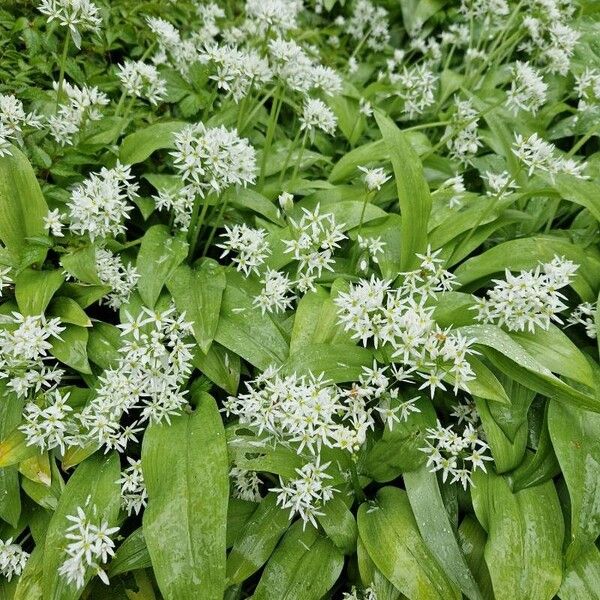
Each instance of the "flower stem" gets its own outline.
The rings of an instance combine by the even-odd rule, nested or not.
[[[204,245],[202,252],[202,257],[206,256],[206,254],[212,242],[217,229],[221,225],[224,213],[228,203],[229,199],[229,194],[226,194],[224,198],[221,199],[221,205],[215,222],[214,222],[209,235]]]
[[[60,68],[58,84],[56,100],[56,110],[57,112],[60,103],[60,99],[64,80],[65,70],[65,66],[67,58],[68,53],[69,45],[71,38],[70,30],[67,27],[67,32],[63,44],[63,49],[60,64]]]

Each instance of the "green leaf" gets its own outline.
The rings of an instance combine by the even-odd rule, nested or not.
[[[595,545],[591,545],[586,550],[579,558],[566,569],[561,586],[557,593],[561,600],[589,600],[596,597],[600,588],[600,551]]]
[[[600,221],[600,186],[596,182],[584,180],[575,176],[566,174],[557,174],[552,181],[548,180],[549,184],[557,190],[561,195],[565,199],[587,208],[596,220]]]
[[[167,226],[161,225],[156,225],[149,228],[143,236],[137,259],[136,267],[140,276],[137,285],[138,291],[145,305],[150,308],[154,307],[164,284],[172,275],[175,270],[186,257],[188,245],[185,240],[172,237]]]
[[[363,503],[358,510],[358,527],[360,538],[373,562],[385,577],[410,600],[459,600],[461,596],[421,537],[405,491],[392,487],[384,487],[378,491],[376,499],[371,502]]]
[[[52,343],[51,354],[60,361],[81,373],[88,374],[92,373],[87,356],[88,330],[83,327],[67,324],[61,333],[59,338],[53,338]]]
[[[268,560],[280,539],[289,526],[289,512],[277,506],[276,502],[277,498],[276,494],[270,492],[260,503],[244,527],[228,556],[226,567],[228,585],[241,583],[260,569]]]
[[[39,315],[44,313],[53,296],[63,283],[64,277],[60,271],[38,271],[31,269],[26,269],[19,274],[15,279],[15,294],[19,310],[22,314],[27,316],[34,315]]]
[[[67,323],[84,327],[91,327],[92,325],[91,321],[80,305],[72,299],[64,296],[59,296],[54,298],[53,298],[48,307],[48,314],[53,317],[59,317],[62,323]]]
[[[263,370],[274,364],[279,366],[286,360],[288,353],[288,343],[281,331],[269,314],[262,314],[261,310],[253,306],[253,298],[248,290],[244,289],[243,278],[236,272],[228,271],[227,276],[227,285],[223,293],[220,316],[215,336],[215,340],[231,351],[237,354],[259,369]]]
[[[240,357],[235,353],[229,351],[218,343],[213,342],[205,355],[200,349],[197,349],[193,356],[193,364],[199,369],[214,383],[229,393],[233,395],[237,394],[241,371],[241,364]]]
[[[148,493],[148,504],[143,517],[143,532],[159,587],[165,597],[173,600],[222,599],[225,585],[225,562],[227,505],[229,493],[227,450],[222,422],[214,399],[206,393],[196,394],[197,408],[191,413],[172,418],[170,424],[152,425],[147,429],[142,446],[142,466]]]
[[[113,558],[109,566],[108,573],[110,577],[133,570],[151,567],[151,561],[144,537],[143,528],[139,527],[130,534],[117,549]]]
[[[328,539],[324,537],[313,527],[309,526],[304,529],[301,522],[297,521],[290,528],[267,563],[253,596],[253,600],[319,600],[331,589],[341,573],[343,565],[343,555]]]
[[[48,208],[33,170],[29,162],[23,153],[14,146],[10,146],[10,155],[0,156],[0,239],[14,257],[18,260],[23,253],[27,244],[27,237],[45,236],[44,218],[47,214]],[[40,257],[39,262],[43,262],[45,250]]]
[[[391,430],[386,426],[382,437],[371,447],[367,453],[364,465],[364,473],[379,482],[391,481],[403,473],[417,469],[426,462],[426,456],[419,448],[423,448],[426,441],[426,429],[435,426],[436,420],[436,414],[429,400],[421,398],[414,404],[421,411],[411,413],[407,421],[395,423]]]
[[[355,519],[349,508],[352,504],[355,496],[347,490],[345,494],[336,494],[332,499],[325,503],[320,510],[323,514],[317,516],[317,520],[325,532],[328,538],[345,554],[349,555],[354,554],[356,547],[358,531]]]
[[[484,553],[487,537],[485,531],[478,522],[472,515],[466,515],[458,529],[458,535],[460,546],[468,565],[476,580],[484,598],[492,600],[493,596],[492,591],[492,584],[488,569],[485,562]]]
[[[62,255],[60,261],[65,271],[80,281],[86,283],[93,285],[102,284],[97,273],[95,253],[95,247],[91,245],[75,251]]]
[[[188,123],[179,121],[171,121],[154,124],[137,131],[125,137],[121,144],[119,154],[120,161],[127,165],[137,164],[144,161],[155,151],[161,149],[170,149],[175,147],[173,136],[189,124]]]
[[[432,473],[423,465],[417,470],[403,474],[407,495],[419,529],[425,543],[443,568],[448,577],[454,582],[469,599],[481,600],[483,597],[459,545],[441,495],[436,475]]]
[[[375,590],[377,600],[398,600],[402,595],[393,585],[377,568],[369,556],[359,536],[357,543],[357,560],[360,577],[364,587],[370,587]]]
[[[554,450],[567,485],[571,502],[571,525],[566,556],[568,561],[574,560],[587,546],[595,541],[600,534],[600,415],[551,401],[548,412],[548,427]]]
[[[16,467],[11,466],[0,469],[0,518],[16,528],[21,512],[21,505],[18,473]],[[12,430],[20,423],[23,405],[23,401],[17,397],[13,392],[8,390],[6,386],[6,380],[0,380],[0,439],[5,439]]]
[[[73,585],[69,585],[58,573],[58,569],[67,557],[65,550],[69,542],[65,535],[66,529],[72,524],[66,517],[77,513],[77,507],[85,508],[89,497],[88,511],[95,506],[99,515],[112,527],[116,524],[120,507],[120,487],[117,481],[120,475],[119,459],[116,453],[105,455],[96,454],[80,464],[69,480],[61,497],[47,530],[43,562],[43,580],[44,600],[76,600],[82,592]],[[87,581],[93,574],[91,570],[86,576]]]
[[[529,600],[550,600],[559,588],[562,576],[562,546],[564,531],[563,517],[555,488],[551,481],[512,494],[507,481],[502,477],[491,473],[485,474],[478,470],[473,476],[474,484],[471,488],[473,503],[478,520],[487,531],[488,537],[485,548],[485,558],[491,577],[496,600],[513,600],[517,589],[520,596]]]
[[[221,301],[226,284],[226,279],[224,268],[211,259],[203,259],[198,268],[192,268],[184,265],[177,268],[166,283],[179,312],[185,312],[186,319],[192,322],[194,335],[203,353],[207,354],[217,331]]]
[[[385,143],[393,167],[402,218],[401,229],[401,268],[404,272],[416,266],[418,260],[415,254],[425,251],[427,244],[427,225],[431,207],[431,197],[428,185],[424,177],[422,165],[418,157],[402,133],[391,120],[380,112],[376,112],[375,117]]]
[[[44,555],[44,549],[42,545],[36,545],[26,563],[25,568],[18,579],[13,600],[42,600],[43,596],[43,588],[42,584]]]

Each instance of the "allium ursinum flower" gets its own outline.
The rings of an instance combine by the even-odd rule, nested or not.
[[[466,398],[465,401],[457,404],[449,415],[457,419],[457,424],[460,425],[463,423],[472,425],[475,429],[481,430],[480,418],[474,402]]]
[[[579,113],[591,110],[598,107],[600,96],[600,69],[586,67],[584,71],[575,77],[575,92],[580,100],[577,107]]]
[[[447,140],[446,145],[449,150],[450,156],[463,163],[467,163],[470,158],[475,155],[479,148],[482,144],[479,137],[478,131],[479,113],[473,106],[471,100],[456,100],[455,105],[457,111],[453,114],[451,124],[447,126],[444,135]]]
[[[297,16],[303,8],[303,4],[302,0],[247,0],[245,7],[247,18],[252,21],[256,27],[255,32],[262,35],[268,31],[283,33],[297,28]]]
[[[122,330],[123,344],[119,350],[121,358],[115,367],[106,370],[98,379],[94,397],[78,415],[85,432],[79,436],[78,444],[84,446],[94,442],[108,450],[115,449],[123,453],[129,441],[137,441],[136,434],[142,430],[146,423],[170,422],[170,416],[178,414],[187,403],[186,392],[183,387],[193,368],[191,362],[193,344],[186,343],[186,338],[192,333],[192,325],[184,320],[184,316],[176,316],[174,306],[162,312],[154,311],[144,307],[141,314],[134,318],[127,314],[127,321],[119,326]],[[120,422],[123,415],[136,412],[137,418],[127,426],[122,426]]]
[[[0,297],[2,296],[3,290],[11,285],[13,281],[10,275],[11,271],[11,267],[0,267]]]
[[[292,291],[293,282],[290,281],[288,275],[279,271],[268,268],[261,280],[262,286],[261,292],[253,299],[253,306],[261,309],[262,314],[284,312],[290,308],[295,298]]]
[[[340,77],[333,69],[326,67],[311,59],[302,47],[292,40],[276,39],[269,41],[269,54],[274,75],[288,88],[306,94],[313,89],[318,90],[330,96],[338,94],[342,91],[342,81]]]
[[[378,254],[383,254],[386,243],[382,241],[380,236],[376,237],[364,237],[358,234],[357,240],[360,249],[366,250],[369,256],[370,260],[377,264],[379,261]]]
[[[238,254],[231,259],[235,265],[237,270],[243,272],[247,277],[252,272],[259,274],[261,267],[271,252],[267,236],[267,231],[263,229],[257,229],[249,227],[245,224],[234,224],[232,227],[224,225],[225,233],[222,234],[223,242],[216,246],[223,249],[221,256],[222,258],[231,252]]]
[[[69,28],[74,41],[77,47],[80,48],[81,33],[88,31],[98,31],[102,22],[98,7],[90,0],[42,0],[37,9],[48,17],[49,22],[57,20],[61,26]]]
[[[75,514],[67,515],[67,519],[72,523],[67,529],[65,536],[68,541],[65,551],[67,557],[60,566],[58,572],[69,584],[73,584],[79,589],[84,587],[86,574],[98,575],[105,584],[109,586],[109,579],[102,567],[114,554],[114,541],[109,537],[119,531],[119,527],[109,527],[108,521],[102,520],[95,505],[90,507],[87,503],[85,507],[78,507]]]
[[[332,499],[334,492],[339,491],[327,482],[333,477],[327,473],[327,468],[331,463],[320,464],[319,458],[313,463],[308,463],[299,469],[295,469],[298,477],[287,481],[280,477],[280,487],[268,490],[277,493],[277,504],[283,509],[290,509],[290,520],[297,514],[302,518],[304,526],[309,522],[315,527],[317,527],[316,517],[324,514],[321,510],[322,506]]]
[[[175,165],[185,182],[202,195],[211,191],[219,193],[234,185],[246,185],[254,182],[256,174],[256,158],[254,149],[245,138],[240,138],[235,130],[229,130],[224,127],[207,128],[201,122],[187,126],[173,137],[176,150],[172,153]]]
[[[72,191],[67,206],[69,210],[70,226],[71,231],[80,235],[87,234],[92,241],[97,238],[115,237],[125,232],[126,228],[124,222],[133,206],[130,202],[137,196],[138,184],[132,182],[133,176],[129,167],[118,163],[111,170],[103,167],[99,173],[91,173],[86,180],[76,186]]]
[[[216,82],[218,88],[230,93],[236,104],[246,97],[253,85],[260,88],[273,77],[267,60],[263,58],[254,50],[241,49],[228,45],[220,45],[216,43],[206,44],[204,51],[200,55],[199,60],[204,63],[213,63],[216,67],[216,74],[209,77]]]
[[[49,360],[48,353],[52,346],[52,338],[59,338],[61,332],[65,329],[60,324],[60,319],[56,318],[47,319],[44,315],[31,315],[25,316],[14,311],[11,316],[7,315],[3,317],[1,322],[3,327],[0,331],[0,379],[7,379],[7,386],[20,397],[25,397],[32,391],[39,392],[43,389],[51,389],[59,384],[63,373],[61,369],[46,366],[45,361]]]
[[[139,514],[140,510],[146,506],[147,502],[147,492],[142,471],[141,460],[137,460],[127,457],[127,460],[130,466],[123,470],[118,481],[121,487],[121,505],[128,515],[134,514]]]
[[[183,231],[187,231],[191,223],[191,219],[193,211],[194,202],[197,195],[197,191],[195,186],[187,185],[178,190],[161,189],[157,195],[153,196],[154,203],[157,209],[171,211],[173,216],[173,224]]]
[[[350,34],[357,42],[375,51],[382,51],[387,45],[390,38],[388,27],[388,13],[383,7],[375,5],[368,0],[356,0],[353,7],[352,15],[345,25],[344,31]]]
[[[62,87],[62,94],[66,95],[67,99],[66,103],[60,105],[57,113],[48,118],[48,124],[50,133],[57,143],[61,145],[69,145],[73,143],[74,136],[79,133],[87,120],[99,120],[101,116],[100,108],[109,104],[109,97],[104,93],[99,91],[97,87],[89,87],[84,85],[80,88],[69,83],[65,80]],[[53,88],[58,91],[58,83],[54,81]]]
[[[357,588],[357,587],[353,585],[350,592],[345,592],[342,597],[342,600],[378,600],[377,591],[373,588],[369,587],[361,589]]]
[[[545,102],[548,87],[540,73],[527,62],[516,61],[511,73],[511,85],[510,89],[507,93],[507,106],[516,114],[520,110],[524,110],[534,115]]]
[[[30,556],[19,544],[13,542],[12,537],[4,541],[0,539],[0,574],[9,581],[15,576],[20,576]]]
[[[477,311],[476,319],[484,323],[495,323],[506,328],[510,331],[527,331],[534,332],[537,327],[547,330],[552,321],[562,323],[558,314],[568,306],[562,301],[566,298],[558,290],[570,284],[578,266],[563,258],[555,257],[551,262],[540,265],[534,270],[521,272],[514,276],[507,268],[504,280],[492,280],[496,285],[486,293],[486,297],[476,299],[476,305],[472,308]]]
[[[444,181],[436,191],[451,190],[453,194],[450,198],[448,204],[451,209],[461,208],[466,188],[464,184],[464,179],[462,175],[457,175]]]
[[[519,187],[507,171],[496,173],[489,171],[485,171],[482,177],[486,180],[488,189],[485,195],[502,199],[514,192]]]
[[[27,127],[40,128],[42,124],[39,116],[34,113],[27,113],[24,109],[22,102],[12,95],[0,94],[0,156],[10,155],[9,145],[11,140],[18,140],[22,133],[22,128]]]
[[[548,173],[551,179],[554,175],[561,173],[568,174],[580,178],[587,178],[581,173],[585,167],[585,163],[578,163],[574,160],[560,155],[554,145],[549,142],[544,141],[537,133],[534,133],[526,139],[520,134],[515,134],[515,141],[512,147],[512,153],[528,167],[528,172],[530,176],[536,171]]]
[[[159,53],[152,59],[155,64],[169,63],[176,67],[182,75],[186,76],[189,66],[198,60],[198,53],[195,42],[191,39],[183,40],[178,30],[170,23],[163,19],[155,17],[147,17],[146,21],[149,27],[156,36],[159,47]]]
[[[373,114],[373,108],[371,103],[365,99],[364,98],[360,98],[359,103],[359,113],[363,115],[368,118],[372,116]]]
[[[294,204],[294,197],[292,193],[286,192],[282,192],[278,197],[278,202],[280,206],[281,210],[283,210],[286,214],[292,211]]]
[[[383,168],[368,169],[366,166],[358,166],[359,170],[364,173],[363,180],[368,191],[380,190],[383,185],[392,177],[386,174]]]
[[[95,254],[96,262],[96,269],[98,277],[102,283],[111,287],[112,289],[108,296],[107,306],[117,310],[124,303],[128,302],[130,295],[138,281],[139,275],[135,267],[131,264],[125,265],[119,256],[103,248],[96,248]]]
[[[68,403],[70,393],[62,393],[59,389],[55,389],[37,397],[35,401],[31,401],[25,406],[23,415],[25,422],[19,428],[26,436],[28,446],[35,445],[42,451],[52,450],[58,447],[63,455],[70,437],[78,432],[78,427],[72,416],[73,409]]]
[[[401,72],[389,74],[390,81],[394,84],[397,95],[404,100],[403,112],[408,119],[414,119],[422,114],[435,103],[435,94],[438,82],[438,77],[426,63],[403,67]]]
[[[285,247],[285,252],[291,254],[295,260],[299,261],[298,270],[299,274],[305,274],[312,277],[316,275],[321,276],[323,269],[332,270],[334,261],[332,257],[335,249],[339,247],[339,243],[347,237],[343,232],[344,225],[337,224],[334,217],[331,213],[320,214],[320,204],[312,211],[302,207],[303,214],[301,219],[297,222],[290,218],[290,230],[295,237],[290,240],[283,240]],[[315,286],[309,285],[308,290]]]
[[[587,336],[593,339],[597,339],[597,330],[595,320],[595,316],[597,309],[596,303],[585,302],[578,305],[571,313],[567,319],[568,326],[580,324],[584,326]]]
[[[436,428],[427,428],[427,445],[420,450],[428,455],[427,466],[431,472],[441,471],[443,483],[447,480],[448,476],[452,477],[451,483],[460,482],[465,490],[471,482],[471,474],[478,468],[486,472],[485,461],[494,460],[485,454],[489,447],[486,442],[480,439],[477,430],[469,423],[460,435],[453,426],[443,427],[438,419]]]
[[[311,98],[307,98],[304,104],[302,117],[300,117],[301,129],[310,132],[320,129],[325,132],[331,135],[334,133],[337,123],[337,119],[332,111],[324,102],[319,99]]]
[[[438,293],[452,289],[454,281],[453,275],[443,269],[438,254],[429,252],[424,255],[418,255],[422,260],[420,269],[402,274],[404,279],[398,288],[392,288],[390,282],[372,276],[370,280],[361,280],[356,284],[352,284],[347,292],[340,292],[334,300],[338,308],[339,321],[346,331],[352,332],[353,339],[359,340],[366,346],[370,340],[377,347],[389,345],[393,352],[393,357],[420,375],[424,382],[419,389],[429,388],[432,398],[437,388],[445,390],[443,379],[448,378],[454,381],[454,394],[458,393],[459,388],[468,390],[468,382],[475,377],[466,356],[475,352],[470,347],[475,342],[449,330],[442,330],[432,318],[434,307],[425,305],[429,297],[435,299]]]
[[[151,104],[155,105],[162,100],[166,93],[166,84],[165,80],[161,78],[155,66],[139,61],[126,60],[123,64],[119,65],[119,69],[118,76],[125,92],[129,95],[148,100]]]
[[[347,390],[343,390],[320,377],[311,376],[280,375],[276,368],[270,367],[254,380],[246,383],[247,393],[228,398],[224,405],[225,413],[239,417],[240,423],[254,429],[258,435],[271,439],[288,446],[293,444],[299,454],[305,451],[314,456],[319,455],[322,446],[338,448],[352,452],[358,451],[365,440],[367,430],[375,425],[371,410],[367,405],[371,391],[357,386]]]
[[[194,32],[194,36],[199,42],[204,43],[214,41],[221,31],[220,27],[216,22],[217,19],[223,19],[226,15],[224,10],[214,2],[196,4],[196,12],[201,18],[203,23],[201,28],[196,32]]]
[[[44,218],[44,229],[50,234],[56,237],[63,237],[62,229],[64,225],[63,222],[63,216],[58,208],[53,210],[49,210],[47,214]]]
[[[262,482],[256,472],[247,470],[236,466],[234,466],[230,471],[229,475],[233,483],[232,491],[233,497],[252,502],[260,502],[262,499],[259,488]]]

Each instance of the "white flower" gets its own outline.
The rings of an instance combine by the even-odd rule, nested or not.
[[[236,131],[222,127],[207,128],[201,122],[186,127],[174,136],[176,150],[172,154],[176,167],[186,183],[193,186],[199,194],[211,191],[219,193],[234,185],[246,185],[254,182],[256,174],[256,159],[254,149],[245,138],[240,138]]]
[[[383,185],[392,178],[388,174],[387,176],[383,168],[368,169],[367,167],[362,166],[358,166],[358,169],[364,173],[364,179],[365,185],[368,191],[380,190]]]
[[[11,285],[13,281],[9,274],[12,270],[11,267],[0,267],[0,298],[2,295],[3,290]]]
[[[300,119],[301,125],[301,130],[306,130],[310,132],[316,129],[320,129],[329,134],[333,134],[337,124],[337,120],[334,114],[321,100],[313,98],[309,98],[304,102],[303,114]]]
[[[114,309],[118,308],[124,303],[128,302],[130,295],[138,281],[139,275],[135,267],[131,264],[125,265],[119,256],[114,254],[108,250],[103,248],[97,248],[95,252],[96,260],[96,269],[98,277],[101,282],[111,287],[112,291],[108,296],[108,306]]]
[[[563,301],[565,297],[558,290],[570,284],[578,266],[563,258],[555,257],[551,262],[542,265],[531,271],[522,271],[517,275],[513,275],[507,268],[504,280],[492,280],[496,285],[488,291],[485,298],[478,298],[473,310],[477,311],[476,319],[484,323],[496,323],[501,326],[505,326],[509,331],[535,331],[536,327],[548,330],[552,321],[562,322],[558,315],[566,306]]]
[[[77,47],[80,47],[80,33],[89,30],[94,31],[98,31],[102,22],[99,13],[99,9],[94,3],[89,0],[41,0],[38,8],[43,14],[47,16],[49,22],[56,20],[64,27],[69,27],[74,40]]]
[[[287,213],[293,209],[294,203],[294,198],[292,194],[287,192],[284,192],[279,195],[278,200],[280,206],[283,211]]]
[[[166,95],[166,84],[165,80],[161,78],[155,66],[139,61],[126,60],[123,64],[119,65],[119,69],[118,76],[125,91],[129,95],[147,99],[152,104],[156,105]]]
[[[383,7],[375,5],[368,0],[357,0],[354,4],[353,11],[350,19],[344,25],[345,31],[351,35],[357,43],[363,43],[372,50],[377,51],[384,50],[389,41],[388,20],[388,13]]]
[[[523,62],[517,61],[512,71],[511,87],[507,94],[507,105],[515,114],[520,110],[524,110],[534,115],[546,101],[547,85],[540,74],[527,62]]]
[[[68,527],[65,537],[68,541],[65,551],[67,557],[60,566],[58,572],[69,584],[73,584],[79,589],[84,587],[86,575],[90,572],[94,575],[98,575],[105,584],[109,584],[108,577],[101,566],[109,560],[114,554],[114,541],[109,537],[119,531],[119,527],[109,527],[108,522],[100,519],[95,506],[86,508],[78,507],[76,514],[67,515],[67,519],[73,524]]]
[[[253,302],[253,306],[260,308],[262,313],[271,312],[284,312],[291,306],[295,296],[291,294],[292,288],[292,282],[290,282],[288,275],[276,270],[268,269],[261,281],[263,287],[259,295],[254,298]]]
[[[470,157],[474,155],[482,144],[479,137],[478,131],[479,113],[474,108],[470,100],[456,100],[455,104],[456,110],[452,118],[452,122],[446,129],[444,136],[447,140],[446,145],[450,151],[450,155],[463,163],[467,163]]]
[[[261,34],[267,31],[274,31],[280,33],[284,33],[297,27],[297,16],[303,7],[302,0],[247,0],[245,6],[245,10],[248,17],[258,25],[256,33]]]
[[[13,542],[13,538],[10,538],[5,541],[0,540],[0,574],[10,581],[13,576],[19,576],[25,567],[30,555],[22,549],[20,545]]]
[[[507,171],[496,173],[489,171],[485,171],[482,176],[486,181],[489,188],[491,188],[485,193],[489,196],[497,197],[499,199],[503,199],[519,187]]]
[[[221,258],[232,252],[238,253],[231,261],[235,264],[237,270],[243,272],[247,277],[252,272],[259,274],[260,268],[264,263],[271,251],[267,237],[267,232],[263,229],[253,229],[244,224],[240,225],[236,224],[231,227],[225,224],[225,233],[222,234],[223,242],[216,246],[223,249]]]
[[[147,505],[147,494],[141,464],[141,460],[137,460],[127,457],[130,466],[121,472],[121,477],[118,481],[121,487],[121,504],[128,515],[134,514],[139,514],[140,510]]]
[[[597,309],[596,303],[585,302],[580,304],[575,308],[567,319],[568,325],[574,325],[579,324],[584,325],[587,336],[593,339],[597,339],[597,330],[595,320],[595,316]]]
[[[421,64],[416,64],[408,68],[404,66],[402,72],[389,74],[390,81],[395,84],[398,96],[404,100],[404,104],[403,111],[408,119],[414,119],[425,112],[435,101],[435,93],[438,81],[438,77],[430,68],[426,63]]]
[[[58,208],[53,210],[49,210],[47,214],[44,218],[44,228],[55,237],[63,237],[64,235],[62,232],[63,225],[62,221],[63,217]]]
[[[234,497],[244,500],[254,502],[260,502],[262,498],[260,492],[259,487],[262,482],[256,472],[243,469],[239,467],[233,467],[230,471],[229,475],[233,482],[233,493]]]

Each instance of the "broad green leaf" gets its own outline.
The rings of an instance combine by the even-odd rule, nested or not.
[[[92,285],[99,285],[101,282],[97,273],[95,253],[95,247],[91,245],[69,253],[61,255],[61,264],[65,271],[80,281]]]
[[[13,600],[43,600],[43,590],[42,583],[43,573],[44,551],[43,545],[36,545],[31,554],[22,573],[18,579]]]
[[[192,322],[194,335],[202,352],[206,354],[209,350],[218,328],[222,297],[226,284],[224,268],[211,259],[203,259],[199,267],[180,266],[174,270],[167,282],[167,286],[179,311],[185,314],[187,320]]]
[[[477,520],[471,515],[466,515],[458,528],[458,539],[463,553],[468,565],[476,580],[483,597],[490,600],[493,600],[492,588],[492,584],[488,569],[485,562],[484,553],[487,536],[485,532]]]
[[[398,600],[402,595],[385,576],[379,570],[375,565],[369,556],[359,536],[357,542],[357,560],[360,577],[364,587],[370,587],[375,590],[377,600]]]
[[[145,160],[155,151],[161,149],[170,149],[175,147],[174,142],[173,135],[179,132],[189,124],[179,121],[171,121],[154,124],[137,131],[127,136],[122,142],[120,147],[119,156],[121,162],[127,165],[139,163]]]
[[[61,271],[38,271],[31,269],[26,269],[19,274],[15,279],[15,294],[20,313],[27,315],[39,315],[44,313],[53,296],[63,283],[64,277]]]
[[[171,236],[168,227],[163,225],[156,225],[149,228],[143,236],[136,262],[136,267],[140,276],[137,285],[138,291],[145,305],[150,308],[154,307],[163,286],[171,276],[180,263],[186,258],[188,245],[184,240]]]
[[[79,304],[72,299],[64,296],[58,296],[53,298],[48,307],[48,312],[49,316],[61,318],[60,319],[62,323],[67,323],[84,327],[92,327],[92,322]]]
[[[364,464],[364,473],[379,482],[391,481],[403,473],[417,469],[426,462],[426,456],[419,448],[423,448],[426,441],[426,429],[435,425],[437,416],[429,399],[420,399],[414,404],[421,411],[410,414],[407,421],[394,424],[391,430],[386,426],[382,437],[368,450]]]
[[[289,526],[289,511],[276,506],[277,494],[269,493],[260,503],[244,527],[228,556],[226,566],[228,585],[241,583],[260,569],[268,560],[280,539]]]
[[[230,497],[228,504],[226,539],[226,544],[228,549],[232,547],[237,542],[241,535],[244,528],[252,516],[260,502],[256,502],[235,497]]]
[[[415,254],[423,252],[427,245],[427,224],[431,208],[431,198],[428,185],[424,177],[422,163],[402,133],[391,120],[380,112],[376,112],[375,117],[385,143],[393,168],[402,218],[401,229],[401,267],[404,271],[415,267],[418,260]]]
[[[370,502],[363,503],[358,510],[358,527],[360,538],[374,564],[392,584],[410,600],[460,600],[461,594],[448,577],[434,555],[425,543],[419,532],[406,492],[396,487],[384,487],[378,491],[376,498]]]
[[[555,402],[551,400],[548,412],[548,428],[554,449],[569,491],[571,519],[570,536],[567,540],[567,560],[571,561],[600,535],[600,415]]]
[[[345,554],[349,555],[354,554],[356,547],[358,531],[354,516],[349,509],[353,502],[355,496],[350,492],[344,489],[341,494],[337,494],[323,506],[320,510],[323,514],[317,516],[317,520],[325,532],[328,538]]]
[[[47,215],[48,207],[42,193],[34,172],[29,162],[23,153],[14,146],[10,146],[10,154],[0,157],[0,239],[15,258],[19,259],[25,250],[28,237],[44,236],[45,232],[43,219]],[[43,262],[45,250],[39,258],[39,263]]]
[[[21,512],[21,505],[19,485],[19,479],[16,467],[11,466],[4,468],[0,468],[0,518],[16,528]],[[16,426],[20,423],[23,405],[23,400],[17,398],[14,392],[8,390],[5,380],[0,380],[0,439],[5,439]]]
[[[115,365],[121,356],[119,349],[121,345],[121,332],[116,326],[96,320],[88,333],[87,353],[90,360],[102,368],[107,369]]]
[[[110,577],[129,571],[151,567],[151,561],[145,541],[142,527],[139,527],[130,534],[117,549],[114,556],[109,565],[108,573]]]
[[[562,600],[589,600],[597,597],[600,586],[600,551],[595,545],[591,545],[575,561],[566,568],[560,588],[557,593],[558,597]]]
[[[226,348],[242,357],[255,367],[263,370],[274,364],[279,366],[286,360],[288,353],[288,343],[281,331],[270,315],[262,313],[260,309],[253,306],[253,298],[248,291],[243,288],[240,275],[230,271],[227,275],[227,286],[224,291],[221,306],[221,310],[215,340]]]
[[[436,474],[429,471],[423,464],[419,469],[404,474],[404,480],[407,494],[419,530],[423,540],[444,570],[447,575],[461,590],[467,598],[481,600],[483,597],[479,588],[463,554],[450,520],[440,492]]]
[[[572,175],[558,173],[550,183],[561,195],[565,199],[585,207],[589,210],[596,220],[600,221],[600,186],[596,182],[584,180]]]
[[[69,480],[61,497],[56,510],[50,522],[46,536],[43,563],[43,580],[44,600],[75,600],[80,597],[81,591],[71,584],[67,584],[64,578],[59,575],[58,569],[67,557],[65,550],[69,542],[65,535],[67,528],[72,524],[66,517],[77,513],[78,506],[85,509],[89,497],[87,509],[91,511],[95,505],[99,515],[112,527],[116,524],[120,507],[120,487],[117,481],[120,475],[119,459],[116,453],[105,455],[97,454],[89,458],[79,466]],[[85,579],[90,579],[94,573],[90,570]]]
[[[512,494],[506,479],[490,472],[485,474],[478,470],[473,476],[474,484],[470,489],[477,518],[488,534],[485,550],[485,558],[491,577],[496,600],[514,600],[516,589],[521,597],[531,600],[550,600],[558,590],[562,576],[562,547],[564,531],[563,517],[554,485],[551,481]]]
[[[373,362],[373,356],[370,349],[347,344],[311,344],[302,348],[296,353],[291,355],[282,367],[283,372],[290,374],[307,375],[311,373],[318,375],[322,373],[331,382],[338,383],[357,380],[363,371],[363,367],[371,366]]]
[[[60,334],[60,338],[56,338],[52,340],[51,354],[60,361],[81,373],[88,374],[92,373],[87,356],[88,332],[86,328],[68,324]]]
[[[225,563],[227,504],[229,493],[227,450],[222,422],[214,399],[205,393],[194,394],[197,405],[193,413],[171,418],[171,424],[152,425],[147,429],[142,446],[142,466],[148,493],[148,504],[143,517],[143,532],[158,584],[163,596],[171,600],[222,599],[225,585]]]
[[[340,574],[343,566],[343,555],[332,543],[311,526],[304,528],[301,522],[297,521],[289,529],[267,563],[253,596],[253,600],[320,600],[333,586]]]
[[[196,367],[214,383],[226,391],[230,394],[235,395],[239,386],[241,364],[240,357],[235,353],[231,352],[218,343],[213,342],[206,354],[199,349],[194,352],[192,360],[195,367]]]
[[[0,468],[14,465],[33,456],[37,451],[35,446],[27,446],[27,438],[24,433],[16,428],[7,434],[3,434],[3,438],[0,444]],[[5,397],[1,399],[3,403],[8,404]]]

